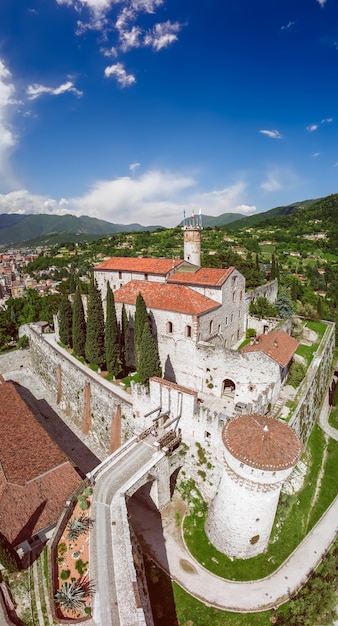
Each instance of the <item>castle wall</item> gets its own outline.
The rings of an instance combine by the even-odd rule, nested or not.
[[[20,330],[29,337],[32,366],[50,390],[54,392],[58,403],[63,411],[71,417],[84,433],[90,431],[97,442],[109,453],[117,445],[116,433],[121,433],[121,440],[124,441],[129,438],[134,431],[132,403],[132,397],[116,385],[106,381],[88,367],[83,365],[66,351],[58,347],[52,335],[39,335],[31,326],[27,325]],[[113,433],[115,438],[114,442],[110,441]]]
[[[314,424],[317,420],[331,380],[333,371],[333,361],[335,346],[335,324],[332,322],[326,322],[327,328],[322,340],[304,380],[298,390],[295,401],[299,403],[290,420],[289,424],[297,433],[304,444],[307,442]]]
[[[277,298],[278,290],[278,279],[273,280],[246,292],[245,296],[247,304],[247,307],[249,307],[250,303],[258,299],[258,297],[262,297],[266,298],[269,302],[273,304]]]

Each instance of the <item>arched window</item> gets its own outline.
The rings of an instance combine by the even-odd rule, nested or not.
[[[172,334],[173,330],[173,325],[171,321],[168,321],[166,326],[166,330],[167,334]]]
[[[191,327],[192,326],[188,325],[186,327],[186,336],[187,338],[191,338]]]

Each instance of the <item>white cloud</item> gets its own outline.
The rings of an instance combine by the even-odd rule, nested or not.
[[[289,30],[290,29],[294,26],[295,22],[293,21],[289,21],[288,24],[281,27],[281,31],[285,30]]]
[[[169,20],[165,22],[157,24],[153,27],[152,31],[147,34],[144,39],[145,46],[150,46],[156,51],[158,51],[165,47],[167,47],[171,44],[178,39],[177,34],[181,29],[181,25],[177,22],[170,22]]]
[[[129,170],[132,172],[138,169],[141,165],[139,162],[136,162],[131,164],[130,163]]]
[[[314,154],[311,156],[316,157],[320,156],[320,152],[314,152],[316,153],[312,153]]]
[[[323,8],[326,3],[326,0],[317,0],[318,4]]]
[[[282,138],[282,136],[279,131],[275,129],[276,130],[260,130],[259,132],[269,137],[274,139],[278,139]]]
[[[73,94],[79,97],[83,95],[83,93],[74,87],[73,81],[69,81],[59,86],[54,88],[45,86],[38,84],[29,85],[26,90],[27,95],[30,100],[34,100],[44,94],[53,95],[51,96],[61,95],[68,92]]]
[[[246,185],[242,180],[224,189],[201,192],[196,191],[197,183],[193,177],[167,171],[151,170],[139,176],[126,176],[110,180],[96,181],[85,194],[79,197],[55,199],[45,196],[35,195],[24,189],[6,194],[0,195],[0,212],[29,214],[46,213],[58,215],[71,214],[79,216],[84,215],[95,217],[112,222],[125,224],[137,222],[144,225],[157,224],[169,227],[175,226],[181,221],[184,208],[189,215],[193,210],[196,214],[202,207],[202,212],[211,215],[229,212],[252,213],[256,210],[254,206],[249,206],[243,202]]]
[[[283,187],[281,183],[278,179],[276,174],[271,172],[268,175],[266,180],[261,184],[261,188],[265,191],[270,192],[274,192],[279,190]]]
[[[127,74],[127,73],[122,63],[118,62],[119,63],[106,67],[104,73],[107,78],[111,77],[111,76],[115,77],[118,83],[121,87],[125,87],[130,86],[136,82],[135,76],[131,74]]]
[[[134,25],[129,31],[122,31],[120,34],[121,48],[123,52],[125,52],[130,49],[140,47],[141,43],[141,34],[142,32],[140,28]]]
[[[308,125],[306,128],[309,132],[313,132],[317,130],[318,128],[318,124],[310,124],[312,125]]]
[[[327,118],[325,118],[321,120],[322,125],[323,124],[327,123],[331,123],[333,122],[333,118],[331,117]]]

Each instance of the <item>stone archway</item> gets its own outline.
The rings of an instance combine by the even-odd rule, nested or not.
[[[228,378],[225,378],[222,383],[222,394],[223,396],[227,396],[233,398],[235,395],[235,391],[236,387],[235,383],[232,379]]]

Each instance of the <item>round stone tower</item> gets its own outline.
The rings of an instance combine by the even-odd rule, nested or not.
[[[184,260],[194,265],[199,266],[201,265],[201,235],[202,227],[199,225],[195,225],[186,225],[183,227],[184,233]]]
[[[205,527],[209,540],[219,551],[233,557],[245,559],[255,556],[264,551],[268,543],[274,519],[282,484],[291,473],[301,454],[302,444],[297,434],[285,423],[261,414],[249,414],[240,416],[228,422],[223,428],[222,437],[224,448],[223,471],[216,495],[210,507]]]

